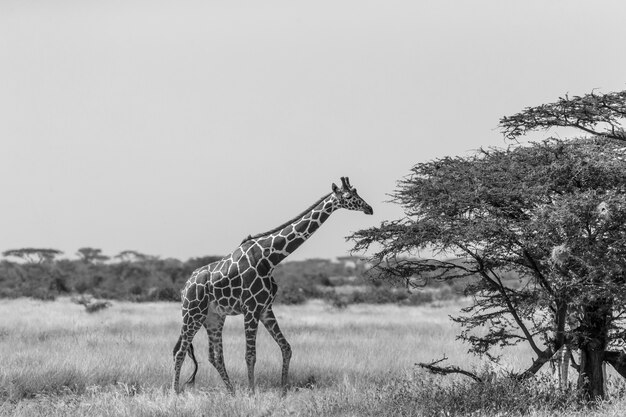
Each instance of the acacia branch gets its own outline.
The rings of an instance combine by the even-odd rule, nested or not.
[[[479,256],[461,245],[457,245],[476,260],[481,268],[477,271],[487,282],[499,292],[507,307],[508,311],[524,334],[533,351],[539,356],[541,356],[542,352],[536,344],[530,332],[519,316],[510,298],[506,292],[506,289],[499,278],[500,277],[491,270],[489,270],[494,278],[492,278],[487,274],[486,269],[482,260]]]
[[[498,284],[494,281],[488,276],[484,274],[485,265],[483,259],[477,254],[473,252],[465,246],[461,244],[457,244],[457,246],[475,260],[478,265],[478,269],[475,270],[475,273],[479,273],[493,288],[498,288]]]
[[[463,375],[471,378],[480,383],[483,382],[482,378],[471,372],[460,368],[456,366],[445,366],[447,367],[436,366],[440,363],[448,359],[444,354],[444,357],[438,360],[435,360],[429,363],[416,363],[415,365],[425,369],[435,374],[444,375],[452,374],[454,373]]]
[[[597,94],[592,92],[583,96],[561,97],[556,102],[533,107],[526,108],[521,112],[512,116],[504,117],[500,120],[500,126],[505,136],[513,140],[531,131],[541,129],[548,129],[556,126],[577,128],[592,135],[624,141],[626,140],[626,134],[622,128],[620,122],[626,115],[626,91],[622,91],[604,94]],[[610,127],[601,131],[597,125],[606,124]]]
[[[498,289],[508,308],[510,313],[524,334],[531,347],[536,354],[540,356],[542,352],[535,343],[533,338],[530,332],[519,316],[516,310],[506,292],[505,288],[497,274],[492,271],[490,271],[497,281],[498,285]],[[485,271],[481,271],[481,275],[486,276],[488,275]]]
[[[539,353],[537,359],[533,360],[532,366],[517,376],[522,379],[528,378],[534,375],[554,356],[554,352],[551,348],[547,348],[547,349]]]
[[[527,249],[523,248],[523,256],[527,261],[535,275],[541,284],[550,294],[554,296],[554,291],[552,287],[544,275],[541,271],[534,258],[530,254]]]
[[[596,136],[600,136],[619,140],[623,140],[625,139],[623,135],[615,134],[615,126],[611,123],[611,134],[607,131],[601,132],[584,126],[577,122],[565,126],[568,127],[573,127]]]

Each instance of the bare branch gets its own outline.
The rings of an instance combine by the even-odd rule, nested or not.
[[[480,383],[484,383],[483,382],[482,378],[473,373],[469,371],[464,370],[456,366],[450,366],[442,367],[436,365],[447,360],[448,359],[444,354],[444,357],[438,360],[435,360],[429,363],[416,363],[415,365],[425,369],[435,374],[445,375],[457,373],[471,378]]]

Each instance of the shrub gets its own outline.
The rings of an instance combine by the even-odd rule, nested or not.
[[[386,286],[381,286],[375,287],[373,286],[364,291],[357,291],[347,294],[342,297],[344,302],[350,304],[366,303],[371,304],[381,304],[392,303],[408,305],[420,305],[434,300],[431,293],[419,291],[414,293],[409,293],[403,289],[396,289]]]
[[[164,287],[153,287],[149,288],[147,292],[143,294],[139,294],[134,297],[134,301],[144,302],[153,301],[180,301],[181,299],[180,292],[172,287],[168,286]]]
[[[302,304],[308,299],[303,289],[292,286],[287,286],[283,288],[279,288],[276,298],[276,303],[287,304]]]
[[[110,290],[98,288],[93,288],[92,287],[91,292],[95,297],[103,299],[118,299],[121,297],[116,296],[116,294]]]
[[[331,280],[327,274],[318,274],[316,280],[319,284],[320,285],[327,287],[333,287],[334,285],[333,281]]]
[[[429,303],[434,300],[433,293],[426,291],[416,291],[411,293],[407,300],[407,304],[414,305],[419,305]]]
[[[21,295],[19,292],[12,288],[8,288],[3,286],[0,286],[0,298],[16,298],[20,296]]]
[[[179,291],[171,287],[165,287],[161,288],[158,288],[155,295],[155,301],[180,301],[181,297]]]
[[[142,294],[143,290],[143,286],[139,285],[140,284],[135,284],[131,286],[129,290],[130,294],[134,295],[138,295]]]
[[[90,282],[87,281],[89,280],[81,279],[75,283],[74,288],[75,291],[82,294],[83,293],[87,292],[92,287],[90,283]]]
[[[30,294],[32,298],[45,301],[54,301],[56,298],[55,294],[48,290],[43,288],[36,288]]]
[[[410,380],[396,381],[390,387],[393,403],[400,409],[419,409],[426,415],[462,416],[469,415],[525,415],[537,410],[553,412],[573,411],[580,410],[584,405],[578,401],[578,392],[561,390],[557,381],[547,376],[522,381],[504,377],[492,378],[481,374],[486,382],[478,383],[466,379],[456,380],[450,376],[441,378],[416,372]]]
[[[70,290],[67,283],[67,279],[65,276],[61,276],[57,275],[57,276],[53,277],[51,282],[50,285],[50,291],[58,293],[68,293],[71,291]]]
[[[331,305],[336,308],[338,309],[342,309],[346,308],[349,304],[349,300],[347,296],[343,296],[338,294],[334,292],[333,291],[330,295],[329,293],[328,301],[330,301]]]

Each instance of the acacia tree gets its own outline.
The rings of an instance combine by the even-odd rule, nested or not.
[[[98,262],[102,262],[106,261],[110,259],[109,257],[103,254],[101,249],[94,248],[88,247],[83,247],[78,249],[76,253],[79,257],[82,262],[86,264],[92,264]]]
[[[604,227],[598,229],[599,239],[591,239],[580,241],[573,241],[560,247],[564,253],[561,265],[561,271],[571,276],[587,277],[593,284],[585,289],[581,313],[586,320],[581,327],[596,336],[582,339],[580,383],[596,396],[600,387],[599,362],[605,361],[610,363],[626,378],[626,357],[620,352],[605,351],[605,347],[610,341],[606,334],[612,326],[611,316],[623,308],[623,300],[618,297],[619,292],[613,288],[601,287],[608,282],[621,286],[623,254],[619,248],[625,236],[620,231],[616,234],[603,231],[612,222],[603,220],[611,219],[620,223],[619,211],[610,209],[605,202],[600,211]],[[599,94],[593,91],[583,96],[561,97],[556,102],[528,108],[517,114],[500,119],[500,126],[506,138],[514,140],[534,130],[545,130],[555,127],[570,127],[600,139],[609,139],[626,142],[626,133],[622,124],[626,116],[626,91]],[[578,216],[575,205],[570,211],[565,210],[556,214],[556,219],[571,226],[578,224],[582,217]],[[592,241],[602,242],[595,250],[605,255],[600,262],[594,262],[590,257],[594,250],[589,250]],[[623,329],[613,330],[615,340],[623,340]],[[593,275],[605,274],[604,279]],[[594,264],[595,270],[589,268],[589,264]],[[617,190],[623,194],[623,186]],[[625,148],[617,148],[621,153]],[[585,230],[589,234],[589,226]]]
[[[19,258],[23,260],[28,263],[37,263],[52,262],[59,255],[63,254],[63,252],[59,250],[46,248],[22,248],[18,249],[13,249],[2,252],[2,255],[6,257],[10,256]]]
[[[140,262],[145,261],[153,257],[149,256],[134,250],[125,250],[114,256],[121,261],[119,262]]]
[[[54,298],[55,292],[68,292],[69,290],[66,281],[67,275],[58,267],[58,263],[55,258],[63,253],[62,251],[48,248],[21,248],[6,250],[1,254],[6,257],[15,257],[20,259],[25,262],[20,265],[11,264],[23,281],[29,281],[27,277],[35,277],[36,284],[32,288],[28,288],[27,293],[32,296],[39,298],[47,299]]]
[[[587,398],[604,397],[601,363],[606,360],[625,376],[623,354],[608,351],[609,342],[624,336],[619,323],[624,314],[626,257],[626,198],[622,195],[626,184],[626,158],[616,118],[605,117],[602,123],[612,123],[603,135],[571,141],[551,140],[503,149],[482,150],[468,157],[449,157],[416,165],[409,176],[400,181],[392,199],[404,207],[405,219],[384,222],[378,227],[359,231],[353,235],[356,251],[376,248],[372,260],[382,276],[415,284],[414,276],[449,279],[471,276],[475,278],[466,290],[474,302],[456,319],[464,328],[459,337],[468,342],[473,352],[493,357],[494,347],[527,343],[534,353],[533,364],[518,373],[520,377],[533,376],[564,344],[581,351],[579,386]],[[439,255],[428,260],[409,257],[424,250],[433,251]],[[597,126],[583,120],[572,122],[598,134]],[[527,109],[528,120],[537,122],[532,128],[547,127]],[[505,279],[512,271],[521,278],[515,281]],[[516,132],[526,132],[519,123]],[[452,255],[456,260],[441,260]],[[473,332],[478,327],[484,328],[483,332]]]

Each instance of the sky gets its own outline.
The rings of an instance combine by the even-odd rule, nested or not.
[[[401,208],[389,201],[389,195],[414,164],[449,155],[467,155],[481,146],[507,146],[497,127],[500,118],[565,95],[626,90],[626,56],[624,52],[626,1],[544,1],[346,0],[286,1],[40,0],[0,0],[0,251],[24,247],[56,248],[72,259],[78,247],[95,247],[112,256],[125,249],[184,260],[195,256],[228,254],[246,235],[264,232],[300,213],[346,176],[375,211],[373,216],[342,210],[335,213],[289,260],[346,256],[353,245],[344,238],[353,232],[404,216]]]

